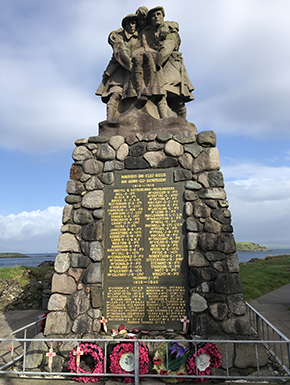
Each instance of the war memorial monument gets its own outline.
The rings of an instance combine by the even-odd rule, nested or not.
[[[110,33],[108,41],[114,51],[95,94],[106,104],[107,119],[99,123],[99,135],[76,140],[69,180],[67,184],[61,231],[52,284],[52,293],[48,305],[48,314],[44,333],[45,337],[60,336],[65,340],[56,347],[58,356],[54,358],[54,364],[63,367],[73,345],[65,338],[108,338],[129,331],[146,342],[146,338],[205,339],[248,339],[251,333],[243,295],[230,212],[228,207],[214,131],[197,132],[195,125],[186,120],[186,105],[193,100],[193,89],[179,47],[181,42],[178,22],[164,20],[165,12],[163,6],[149,10],[141,6],[137,11],[124,17],[121,23],[122,27]],[[243,372],[250,365],[240,363],[256,352],[235,348],[229,344],[230,368]],[[260,365],[265,365],[265,358],[261,351]],[[148,350],[153,357],[155,352]]]

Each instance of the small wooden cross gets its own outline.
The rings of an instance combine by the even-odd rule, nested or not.
[[[78,346],[76,351],[72,352],[74,353],[72,354],[76,356],[76,360],[77,372],[77,374],[79,369],[80,363],[80,356],[84,354],[84,353],[80,348],[79,346]]]
[[[186,332],[187,330],[187,323],[188,325],[190,321],[186,318],[188,317],[186,315],[184,318],[180,320],[183,324],[183,332]]]
[[[103,328],[105,332],[106,334],[107,332],[107,324],[106,326],[107,321],[102,315],[101,323],[103,324]]]
[[[46,356],[49,357],[48,360],[48,367],[51,371],[53,356],[57,355],[55,354],[57,353],[53,352],[52,346],[47,354],[46,352]]]

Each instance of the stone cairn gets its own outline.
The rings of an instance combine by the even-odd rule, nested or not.
[[[184,182],[185,191],[184,195],[186,219],[184,224],[187,235],[187,251],[189,275],[191,320],[191,333],[200,336],[207,336],[211,334],[225,334],[241,335],[249,333],[249,327],[243,295],[234,238],[232,234],[231,217],[224,189],[224,182],[220,167],[219,153],[216,147],[216,134],[212,131],[204,131],[197,135],[194,125],[190,125],[191,130],[181,131],[174,135],[164,132],[157,134],[132,134],[126,137],[118,135],[110,138],[101,136],[78,140],[72,156],[75,162],[72,166],[66,191],[69,195],[65,198],[66,204],[63,211],[63,223],[55,265],[55,273],[52,279],[52,293],[47,309],[51,311],[47,320],[45,334],[58,334],[99,332],[103,304],[102,281],[106,278],[102,276],[104,224],[104,185],[114,185],[114,170],[126,170],[169,168],[174,168],[174,182]]]
[[[114,170],[137,170],[174,168],[174,182],[184,182],[184,231],[187,241],[187,250],[190,310],[190,332],[192,338],[217,339],[248,339],[250,335],[250,327],[243,295],[234,238],[232,234],[231,217],[224,189],[224,182],[220,167],[219,151],[216,147],[216,134],[212,131],[202,131],[198,135],[194,124],[188,123],[175,133],[165,131],[157,133],[104,136],[96,136],[75,141],[76,147],[72,155],[74,161],[70,171],[70,179],[67,184],[63,221],[55,265],[55,273],[52,278],[51,296],[48,303],[48,313],[45,329],[38,337],[63,338],[63,342],[54,344],[57,354],[53,361],[52,370],[66,371],[69,354],[76,342],[65,341],[66,338],[87,338],[96,339],[110,337],[101,330],[101,323],[103,304],[103,283],[106,278],[103,274],[104,238],[104,190],[105,186],[114,186]],[[256,363],[255,349],[248,344],[234,346],[229,343],[227,347],[230,371],[234,375],[246,375],[254,370]],[[46,355],[50,346],[36,342],[31,344],[27,357],[26,367],[35,370],[38,366],[48,371],[48,359]],[[138,338],[167,338],[165,333],[155,331],[146,336],[137,334]],[[259,348],[259,366],[267,365],[268,360],[265,351]],[[224,359],[218,374],[225,375],[226,364]],[[225,355],[225,347],[221,344],[220,352]],[[178,339],[185,337],[175,334]]]

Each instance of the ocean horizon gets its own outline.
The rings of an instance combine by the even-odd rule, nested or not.
[[[36,267],[44,261],[54,261],[58,253],[29,253],[25,254],[24,253],[25,257],[9,258],[0,258],[0,268],[5,267],[21,266],[32,267]],[[270,249],[267,251],[254,251],[256,252],[249,251],[237,252],[239,262],[244,263],[249,261],[254,258],[264,259],[270,255],[274,256],[283,255],[290,255],[290,247],[283,249],[279,248],[275,249]]]

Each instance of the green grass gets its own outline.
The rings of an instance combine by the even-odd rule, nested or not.
[[[254,262],[240,263],[240,274],[243,284],[243,290],[246,301],[252,300],[280,287],[290,283],[290,255],[275,256],[277,257],[269,256],[264,259],[260,259]]]
[[[12,279],[16,279],[22,287],[25,287],[28,283],[29,282],[33,280],[44,281],[44,277],[47,271],[54,269],[51,267],[29,267],[19,266],[15,266],[13,267],[6,267],[0,268],[0,278],[9,280]]]

